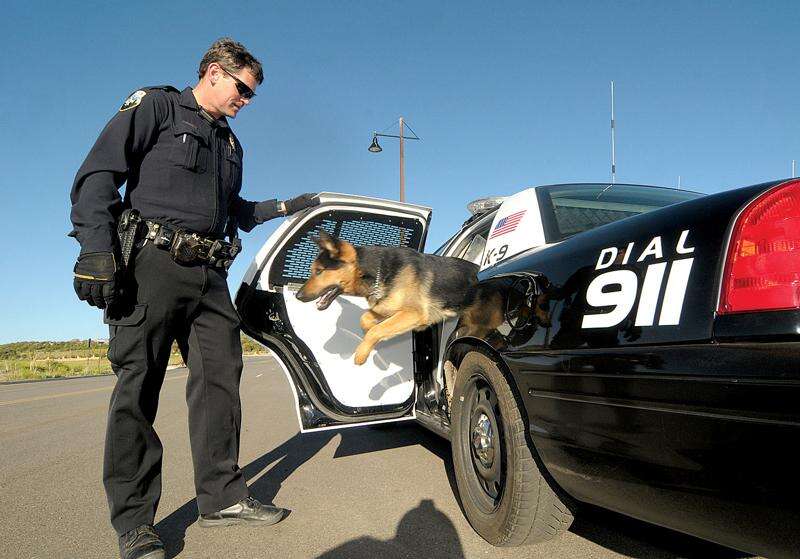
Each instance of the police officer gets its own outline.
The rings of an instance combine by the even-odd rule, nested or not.
[[[186,388],[190,435],[200,527],[221,526],[237,523],[268,525],[281,521],[289,511],[260,503],[249,495],[238,460],[241,419],[239,385],[242,367],[239,321],[229,295],[226,270],[237,250],[236,227],[246,231],[267,220],[291,214],[320,202],[309,193],[287,201],[249,202],[240,197],[243,149],[227,122],[252,101],[257,85],[263,82],[262,65],[239,43],[225,37],[215,42],[200,61],[198,85],[180,90],[167,86],[142,88],[130,95],[101,133],[78,172],[71,192],[73,232],[82,247],[74,271],[74,286],[79,298],[106,310],[105,319],[110,328],[109,357],[117,379],[109,407],[103,475],[113,526],[119,535],[122,559],[164,558],[163,544],[152,527],[161,491],[162,444],[153,428],[159,396],[173,341],[177,341],[190,372]],[[116,232],[118,217],[128,208],[137,211],[141,219],[134,231],[135,252],[123,270],[120,265],[121,254]],[[125,182],[124,199],[117,190]],[[224,241],[227,232],[234,242]]]

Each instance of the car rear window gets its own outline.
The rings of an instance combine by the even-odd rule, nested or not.
[[[677,203],[702,197],[703,194],[689,191],[638,185],[578,184],[541,187],[537,189],[548,242],[555,242],[584,231],[629,217],[647,212]]]

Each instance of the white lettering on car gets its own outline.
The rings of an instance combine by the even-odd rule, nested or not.
[[[491,266],[496,264],[506,256],[508,249],[508,245],[502,245],[501,247],[494,249],[490,249],[486,251],[485,257],[483,261],[483,266]]]
[[[685,244],[690,230],[684,230],[681,234],[675,251],[679,254],[688,254],[694,252],[694,247],[686,247]]]
[[[621,263],[623,265],[627,265],[630,254],[634,245],[634,242],[629,242],[625,254]]]
[[[637,275],[632,270],[617,270],[602,274],[594,279],[588,286],[586,296],[587,303],[594,307],[601,307],[614,306],[612,310],[607,313],[584,315],[582,328],[600,328],[614,326],[620,323],[630,313],[635,301],[638,285]],[[619,285],[620,289],[609,291],[603,291],[606,286]]]
[[[679,325],[680,318],[694,258],[682,258],[667,262],[659,262],[648,265],[645,273],[634,322],[635,326],[653,326],[667,267],[670,263],[658,322],[658,326]],[[634,271],[622,269],[603,273],[594,278],[587,287],[586,302],[592,308],[612,308],[606,312],[584,315],[581,328],[602,328],[616,326],[628,317],[634,306],[639,292],[638,276]],[[636,262],[641,262],[648,258],[658,260],[663,258],[661,237],[656,236],[648,243]],[[616,247],[607,247],[600,251],[595,270],[602,270],[617,262],[619,251]],[[681,255],[693,253],[695,249],[686,245],[690,230],[683,230],[675,247],[675,253]],[[629,242],[621,259],[623,265],[627,263],[635,244]]]
[[[670,274],[668,279],[660,316],[659,321],[659,325],[677,325],[680,321],[680,316],[684,300],[687,284],[694,258],[675,260],[672,264]]]
[[[609,267],[613,264],[617,257],[618,251],[616,247],[609,247],[601,250],[595,269],[597,270]]]
[[[661,241],[660,237],[654,237],[640,256],[636,262],[641,262],[645,260],[648,256],[655,256],[655,259],[661,259],[663,256],[662,250]]]
[[[667,264],[665,261],[648,266],[642,288],[642,292],[635,321],[635,326],[649,326],[653,324],[658,298]]]

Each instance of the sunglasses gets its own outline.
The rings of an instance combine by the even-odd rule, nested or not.
[[[245,83],[223,67],[221,65],[220,67],[223,71],[234,80],[238,94],[244,99],[249,100],[256,96],[256,93]]]

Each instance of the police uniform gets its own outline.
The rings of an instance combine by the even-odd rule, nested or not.
[[[242,368],[239,320],[230,298],[224,268],[200,262],[184,265],[146,239],[140,239],[122,283],[122,297],[105,316],[110,330],[108,356],[117,379],[109,407],[103,476],[114,528],[121,535],[143,524],[152,524],[161,491],[162,446],[153,426],[160,392],[173,341],[177,341],[190,371],[186,388],[190,436],[199,513],[205,514],[229,507],[249,495],[238,462],[241,419],[239,385]],[[73,232],[81,246],[81,254],[116,252],[115,225],[123,209],[136,208],[144,220],[220,240],[231,223],[248,232],[259,223],[279,215],[277,199],[257,204],[240,198],[243,150],[224,117],[216,120],[199,107],[189,86],[182,91],[166,86],[144,88],[131,95],[101,133],[76,176],[71,192]],[[126,186],[124,198],[118,192],[124,182]]]

